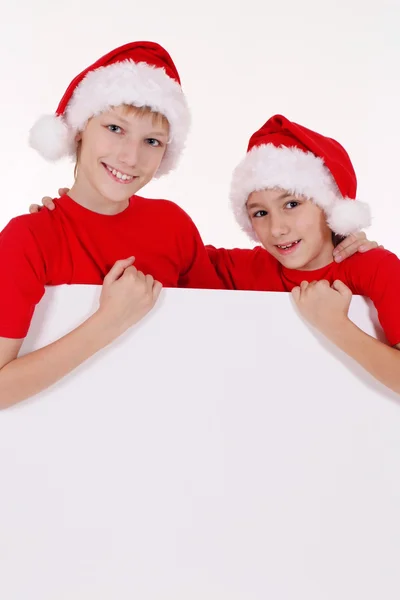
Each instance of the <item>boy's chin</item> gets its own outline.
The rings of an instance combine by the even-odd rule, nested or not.
[[[110,186],[105,186],[102,191],[103,195],[108,198],[111,202],[120,203],[126,202],[129,198],[136,194],[141,187],[142,186],[136,185],[127,185],[123,187],[121,184],[121,189],[116,189],[114,185]]]
[[[294,259],[284,258],[279,260],[279,261],[282,265],[289,269],[296,270],[307,270],[308,261],[301,260],[293,258]]]
[[[287,268],[295,270],[302,270],[307,269],[307,266],[309,262],[308,258],[300,255],[302,254],[300,252],[296,257],[296,254],[290,255],[281,255],[275,251],[271,254],[277,259],[280,264]]]

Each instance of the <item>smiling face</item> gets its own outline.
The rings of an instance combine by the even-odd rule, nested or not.
[[[254,191],[249,197],[247,203],[247,212],[253,228],[260,242],[268,252],[287,268],[301,270],[314,270],[327,265],[333,260],[332,255],[333,248],[332,233],[327,224],[324,212],[311,201],[294,195],[280,189]]]
[[[131,196],[135,194],[153,178],[159,167],[165,152],[169,134],[168,122],[160,115],[138,109],[120,106],[92,118],[78,138],[80,145],[75,183],[70,192],[72,198],[91,210],[113,214],[125,209]]]

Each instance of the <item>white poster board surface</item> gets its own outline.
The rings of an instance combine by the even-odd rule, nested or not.
[[[201,600],[211,598],[222,600],[338,600],[398,600],[400,593],[399,559],[400,555],[400,404],[398,399],[300,321],[287,294],[164,289],[158,306],[141,324],[45,393],[0,413],[0,597],[5,600],[154,600]],[[37,312],[23,351],[46,344],[78,324],[96,305],[99,288],[78,286],[49,289]],[[373,313],[362,297],[353,298],[350,316],[365,331],[374,334]]]

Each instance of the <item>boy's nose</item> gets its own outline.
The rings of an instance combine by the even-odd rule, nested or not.
[[[271,233],[273,237],[278,238],[288,233],[289,229],[286,219],[282,216],[275,215],[275,216],[271,215]]]
[[[123,143],[118,153],[118,158],[120,162],[130,167],[136,166],[138,162],[139,152],[139,144],[136,142],[131,141]]]

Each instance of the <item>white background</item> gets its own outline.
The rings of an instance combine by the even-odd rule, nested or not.
[[[397,600],[400,596],[398,568],[400,551],[400,490],[399,403],[337,351],[316,339],[288,304],[290,296],[165,289],[165,300],[139,327],[40,397],[0,414],[0,596],[8,600],[126,600],[137,599],[300,600]],[[266,2],[120,1],[116,3],[71,0],[67,2],[7,2],[0,17],[2,56],[0,64],[3,186],[0,204],[0,227],[45,194],[73,181],[71,164],[48,165],[27,146],[28,130],[40,114],[53,111],[70,80],[88,64],[117,45],[143,38],[163,43],[177,64],[193,112],[193,126],[186,154],[177,173],[148,186],[148,196],[174,199],[194,218],[206,242],[228,246],[250,245],[229,214],[228,193],[231,171],[244,154],[250,134],[276,112],[336,138],[350,151],[359,179],[359,197],[371,203],[375,219],[369,234],[400,255],[398,173],[400,128],[399,51],[399,3],[352,0],[328,3],[317,0]],[[61,335],[94,300],[73,286],[54,303],[46,329],[36,320],[29,335]]]
[[[341,0],[334,2],[283,0],[276,2],[265,0],[205,0],[198,2],[179,0],[120,0],[115,3],[103,0],[70,0],[64,3],[47,0],[5,2],[0,19],[0,38],[2,42],[0,111],[2,116],[1,136],[2,194],[0,205],[0,228],[14,215],[27,211],[29,204],[47,194],[56,195],[58,186],[72,184],[72,167],[70,163],[48,164],[27,146],[28,131],[39,115],[54,111],[70,80],[85,67],[116,46],[135,40],[154,40],[165,46],[175,61],[192,109],[193,125],[186,153],[177,172],[150,185],[142,192],[152,197],[166,197],[179,203],[193,218],[206,242],[224,246],[249,246],[250,242],[239,230],[229,211],[228,194],[231,172],[245,153],[249,136],[275,112],[338,139],[351,155],[359,179],[359,198],[371,204],[375,219],[369,235],[400,255],[400,201],[398,188],[400,123],[400,96],[399,73],[400,51],[400,3],[396,0]]]

